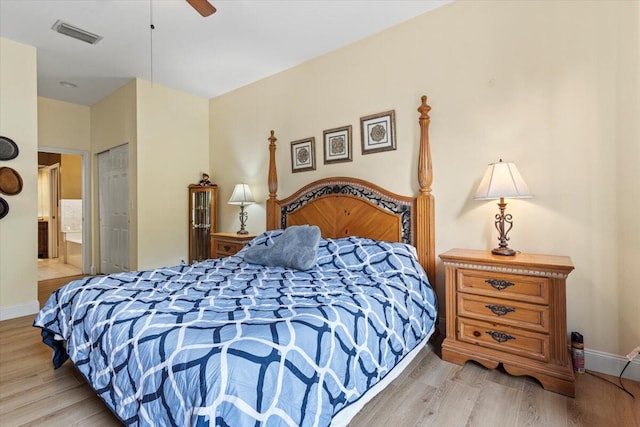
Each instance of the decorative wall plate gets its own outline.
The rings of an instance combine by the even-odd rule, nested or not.
[[[11,160],[17,157],[19,153],[18,147],[16,143],[8,137],[0,136],[0,160]]]
[[[5,199],[1,198],[0,199],[0,219],[4,218],[8,213],[9,211],[9,206]]]
[[[14,195],[19,194],[22,190],[23,186],[23,182],[21,177],[18,172],[11,168],[7,167],[0,167],[0,193],[7,195]]]

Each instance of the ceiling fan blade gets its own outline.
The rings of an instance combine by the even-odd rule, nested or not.
[[[194,9],[204,17],[209,16],[216,12],[216,8],[207,0],[186,0]]]

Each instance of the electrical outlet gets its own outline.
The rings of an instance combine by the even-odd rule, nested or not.
[[[640,352],[640,346],[638,346],[630,352],[626,357],[629,361],[631,361],[636,357],[637,357]]]

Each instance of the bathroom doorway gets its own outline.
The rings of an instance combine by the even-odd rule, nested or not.
[[[87,266],[89,255],[87,215],[88,209],[87,185],[88,153],[75,150],[47,149],[40,147],[38,154],[38,281],[81,275],[91,268]]]

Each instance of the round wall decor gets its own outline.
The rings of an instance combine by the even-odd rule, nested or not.
[[[0,160],[11,160],[17,157],[19,153],[18,145],[11,139],[7,137],[0,136]]]
[[[23,186],[23,182],[21,177],[19,173],[13,169],[8,167],[0,167],[0,193],[7,195],[14,195],[19,194],[22,190]]]
[[[8,213],[9,211],[9,206],[5,199],[4,199],[0,197],[0,219],[4,218]]]

